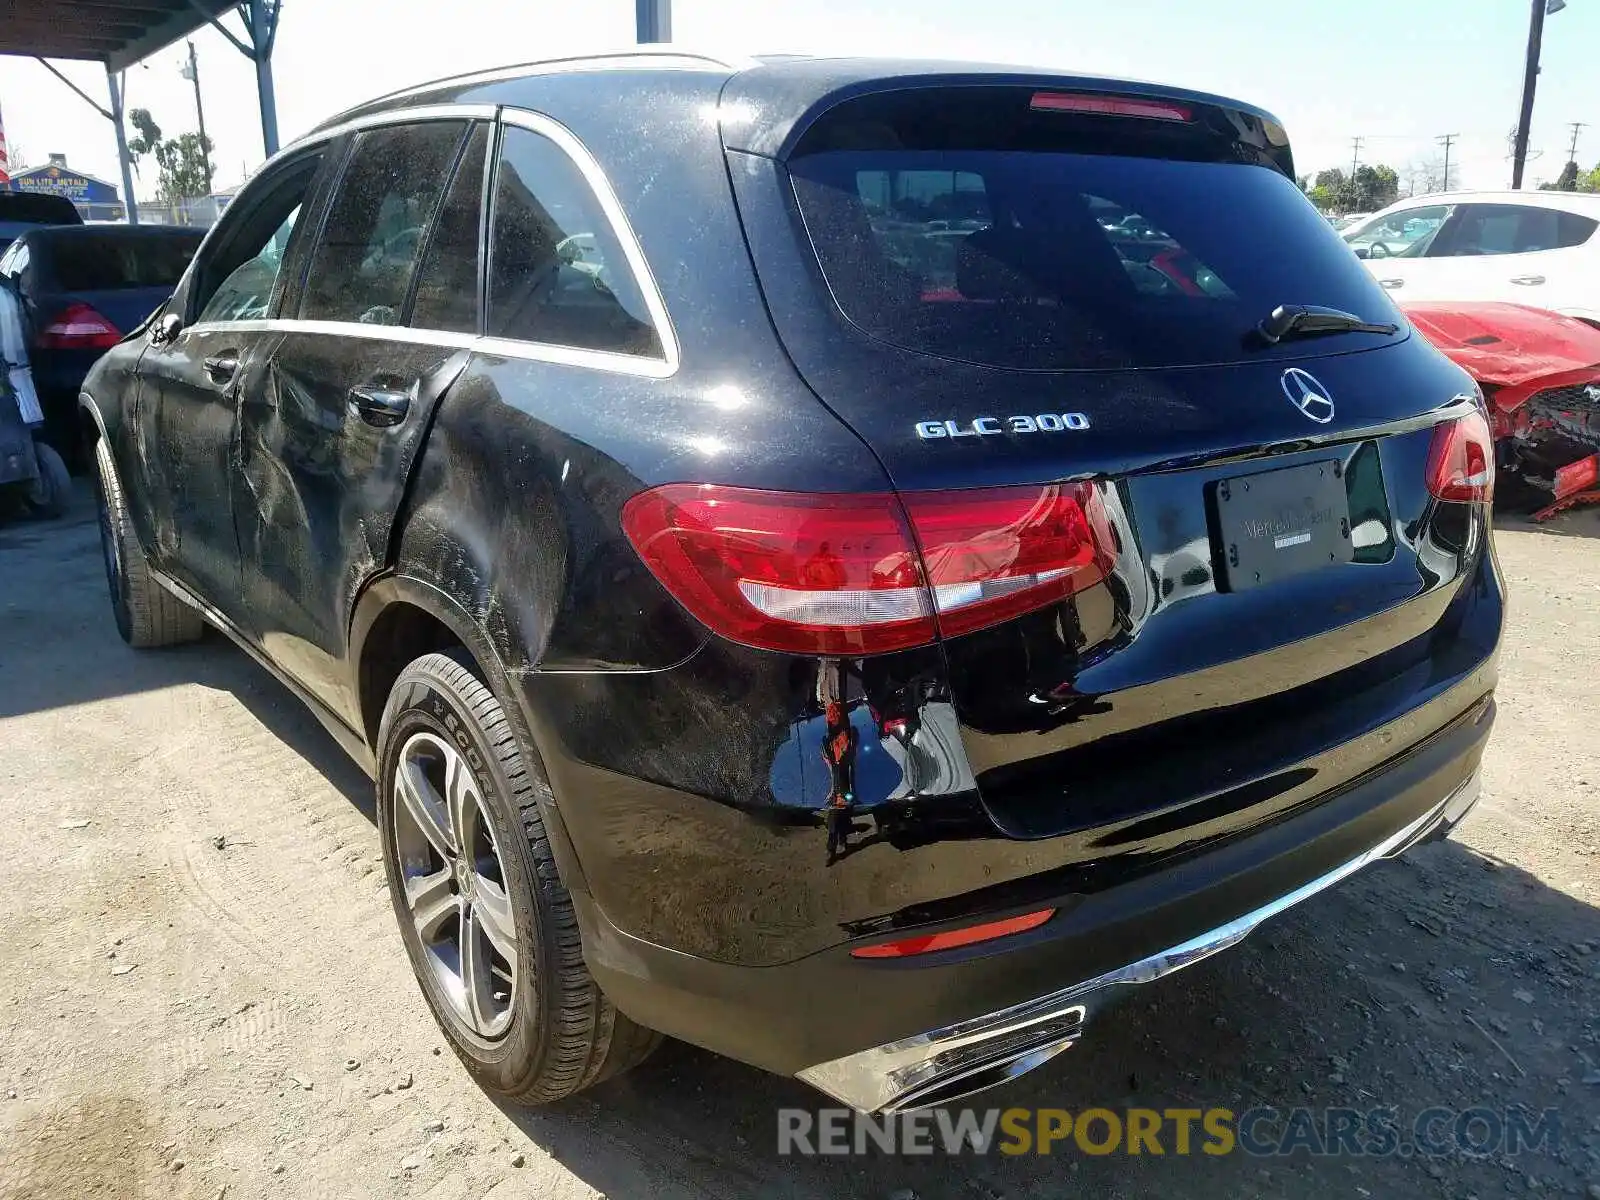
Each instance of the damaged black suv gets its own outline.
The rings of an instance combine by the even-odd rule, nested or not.
[[[1285,907],[1453,825],[1471,805],[1490,724],[1503,599],[1489,533],[1494,454],[1475,386],[1412,330],[1297,187],[1284,129],[1252,106],[1173,88],[961,64],[791,58],[743,62],[643,53],[534,65],[440,82],[348,111],[270,161],[234,201],[163,310],[97,365],[81,402],[99,468],[106,567],[119,630],[136,647],[179,642],[214,624],[285,682],[373,775],[389,891],[422,991],[455,1050],[486,1087],[524,1101],[554,1100],[639,1061],[663,1032],[804,1080],[864,1111],[941,1103],[1018,1075],[1073,1044],[1115,995],[1229,945]]]

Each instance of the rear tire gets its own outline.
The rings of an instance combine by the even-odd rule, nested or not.
[[[408,955],[428,1005],[452,1047],[481,1087],[522,1104],[554,1102],[638,1064],[658,1045],[661,1036],[627,1019],[602,993],[587,969],[572,900],[559,877],[539,808],[551,789],[535,757],[524,753],[499,702],[463,658],[437,653],[416,659],[401,672],[388,698],[378,736],[378,820],[390,893]]]
[[[35,456],[39,474],[27,495],[27,505],[33,515],[48,519],[60,518],[70,505],[72,491],[71,478],[65,463],[59,453],[47,442],[35,441]]]
[[[111,604],[119,633],[131,647],[146,648],[177,644],[197,640],[204,631],[204,621],[198,612],[154,581],[150,574],[144,553],[135,536],[108,446],[102,438],[95,443],[100,536]]]

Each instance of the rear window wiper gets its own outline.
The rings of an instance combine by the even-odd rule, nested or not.
[[[1357,315],[1339,309],[1310,305],[1279,305],[1253,331],[1266,344],[1275,345],[1283,341],[1331,334],[1353,332],[1389,335],[1397,332],[1398,326],[1391,323],[1374,323],[1365,321]]]

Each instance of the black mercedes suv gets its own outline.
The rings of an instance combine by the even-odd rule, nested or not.
[[[428,85],[346,112],[270,161],[232,204],[162,311],[99,362],[81,400],[99,471],[106,567],[118,628],[135,647],[182,641],[216,625],[286,683],[373,775],[390,894],[422,991],[454,1048],[485,1087],[523,1101],[552,1101],[638,1062],[664,1033],[803,1080],[864,1111],[940,1103],[1016,1076],[1072,1045],[1112,997],[1234,943],[1271,915],[1454,824],[1476,799],[1504,605],[1489,532],[1494,460],[1481,399],[1468,377],[1422,341],[1297,188],[1285,130],[1266,112],[1216,96],[1130,82],[951,63],[786,58],[743,62],[643,53],[518,67]]]

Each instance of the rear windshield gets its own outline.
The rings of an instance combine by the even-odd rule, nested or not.
[[[788,164],[801,216],[833,299],[849,320],[873,338],[922,353],[1003,367],[1037,370],[1109,369],[1214,364],[1255,357],[1342,352],[1388,341],[1380,335],[1346,335],[1267,348],[1248,335],[1278,304],[1314,304],[1346,310],[1374,323],[1398,320],[1381,288],[1265,151],[1221,135],[1206,109],[1182,106],[1170,120],[1038,109],[1037,89],[974,92],[942,91],[939,107],[870,98],[841,105],[810,131]]]
[[[114,234],[79,234],[52,238],[48,254],[56,287],[63,291],[86,291],[143,288],[174,288],[200,244],[201,235],[133,234],[122,232]]]

